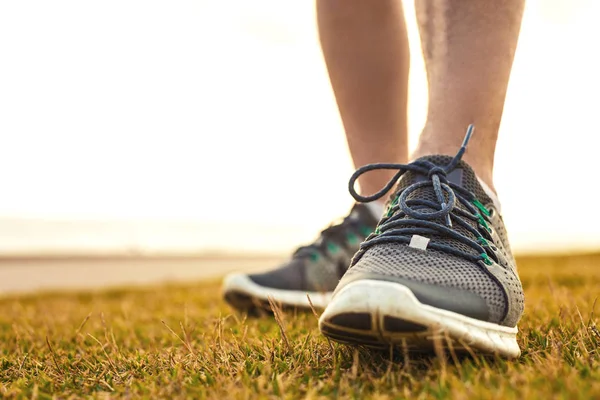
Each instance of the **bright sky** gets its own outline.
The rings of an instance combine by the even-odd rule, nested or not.
[[[0,217],[59,219],[124,219],[181,220],[210,224],[296,228],[287,245],[325,225],[334,216],[341,216],[352,201],[345,188],[352,169],[338,115],[317,42],[312,2],[269,0],[201,1],[107,0],[100,2],[23,0],[16,2],[0,2]],[[595,177],[600,137],[597,125],[600,59],[598,47],[600,2],[589,0],[529,0],[505,110],[497,158],[496,181],[514,248],[600,247],[600,213],[594,211],[599,192]],[[425,118],[426,90],[422,59],[412,56],[410,135],[413,145]],[[414,55],[420,54],[412,4],[405,2]]]

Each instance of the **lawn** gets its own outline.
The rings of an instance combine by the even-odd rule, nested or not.
[[[600,292],[600,253],[574,256],[520,257],[518,262],[526,293],[527,310],[520,324],[519,340],[523,353],[519,359],[511,361],[475,356],[458,356],[449,353],[437,357],[390,352],[374,353],[329,342],[318,333],[316,316],[310,312],[289,311],[280,314],[280,324],[272,317],[256,319],[234,313],[220,298],[219,283],[214,281],[183,286],[164,286],[85,293],[49,293],[0,299],[0,396],[4,398],[204,398],[235,399],[262,398],[428,398],[474,399],[478,398],[517,399],[600,399],[600,330],[596,326],[600,305],[596,305]]]

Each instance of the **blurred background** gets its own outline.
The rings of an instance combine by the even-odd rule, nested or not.
[[[352,167],[318,42],[313,2],[265,0],[208,1],[107,0],[100,2],[24,0],[0,4],[0,292],[189,279],[222,274],[237,268],[267,268],[299,244],[309,242],[334,217],[342,217],[353,202],[346,189]],[[600,60],[598,52],[600,2],[589,0],[528,0],[497,149],[496,184],[513,247],[517,254],[593,251],[600,248],[600,214],[593,211],[600,192],[594,176],[600,139],[597,122]],[[426,81],[412,1],[404,1],[412,50],[410,101],[410,134],[413,147],[424,122],[427,98]]]

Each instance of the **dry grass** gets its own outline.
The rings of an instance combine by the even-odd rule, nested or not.
[[[327,342],[318,332],[315,314],[290,312],[279,315],[280,325],[272,318],[248,319],[232,312],[220,299],[217,282],[181,287],[165,287],[72,294],[58,293],[0,299],[0,395],[5,398],[199,398],[241,399],[252,398],[410,398],[585,399],[600,398],[600,332],[596,327],[595,303],[600,293],[600,254],[572,257],[538,257],[520,258],[519,263],[527,297],[527,311],[520,325],[519,343],[524,351],[520,360],[508,361],[478,357],[419,357],[403,354],[375,354]]]

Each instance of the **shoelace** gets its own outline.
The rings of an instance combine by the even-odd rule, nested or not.
[[[426,247],[477,262],[482,261],[487,265],[493,264],[490,256],[498,262],[494,252],[495,248],[491,243],[491,229],[488,224],[489,211],[478,201],[473,193],[448,181],[447,174],[454,170],[462,158],[474,129],[473,125],[469,125],[462,146],[449,164],[443,167],[426,160],[420,160],[407,164],[393,164],[383,163],[366,165],[356,170],[349,182],[349,193],[359,202],[371,202],[384,196],[406,172],[411,171],[426,176],[427,180],[416,182],[403,189],[394,199],[375,231],[362,244],[354,259],[358,260],[365,251],[374,245],[388,243],[398,243],[409,244],[413,235],[438,236],[458,241],[475,250],[476,254],[460,250],[447,244],[431,240]],[[379,169],[390,170],[398,170],[394,177],[378,192],[369,196],[362,196],[355,191],[355,182],[364,173]],[[427,187],[432,187],[438,202],[422,199],[409,199],[409,195],[415,191]],[[454,224],[459,225],[472,234],[476,241],[452,228]],[[479,229],[474,228],[467,220],[474,221]],[[458,201],[466,210],[456,207]],[[435,221],[444,220],[444,224]],[[426,208],[427,212],[419,211]]]

